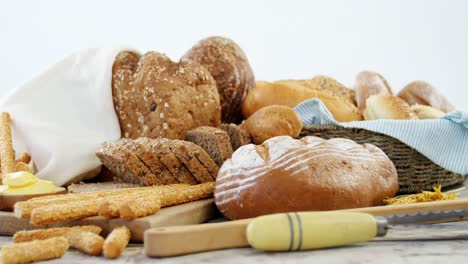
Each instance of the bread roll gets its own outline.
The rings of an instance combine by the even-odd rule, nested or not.
[[[411,110],[414,112],[419,119],[437,119],[445,115],[445,113],[437,109],[430,106],[416,104],[411,106]]]
[[[255,144],[260,144],[269,139],[276,136],[287,135],[295,138],[298,137],[302,129],[302,123],[298,114],[290,107],[277,105],[272,105],[263,108],[256,112],[245,121],[242,125],[250,135],[252,140]]]
[[[363,113],[365,120],[388,119],[417,119],[417,116],[413,112],[410,107],[406,102],[399,98],[395,96],[391,95],[374,95],[369,97],[366,101],[366,107]]]
[[[215,80],[220,97],[222,118],[223,123],[238,123],[242,120],[241,109],[241,105],[243,100],[247,94],[255,85],[255,80],[254,75],[247,58],[245,54],[239,46],[234,41],[223,37],[216,36],[203,39],[191,48],[183,57],[197,62],[204,66],[211,74]]]
[[[320,99],[338,122],[344,122],[362,120],[362,117],[357,108],[357,107],[345,100],[342,100],[339,96],[334,96],[330,93],[324,90],[319,90],[308,87],[299,81],[295,82],[288,81],[290,82],[283,81],[275,82],[257,81],[255,88],[251,90],[245,99],[242,105],[242,112],[245,118],[247,118],[258,110],[266,106],[273,105],[281,105],[293,107],[306,100],[313,98]]]
[[[385,154],[378,148],[370,144],[359,145],[350,140],[337,138],[328,140],[310,136],[297,140],[287,136],[281,136],[267,140],[263,144],[256,146],[252,144],[246,145],[235,151],[232,157],[224,163],[220,170],[217,178],[214,196],[218,208],[228,219],[238,219],[254,217],[267,214],[296,211],[331,210],[372,206],[380,205],[383,199],[394,196],[398,189],[397,173],[393,164]]]
[[[370,96],[375,95],[381,94],[388,95],[393,95],[392,89],[386,80],[379,74],[374,72],[368,71],[361,71],[356,77],[354,88],[355,88],[356,102],[359,110],[363,111],[366,107],[366,101]]]
[[[424,105],[428,105],[438,109],[446,113],[453,111],[455,108],[449,101],[446,97],[445,97],[434,87],[430,84],[426,82],[422,81],[414,81],[407,85],[397,94],[401,98],[411,105],[416,104]]]

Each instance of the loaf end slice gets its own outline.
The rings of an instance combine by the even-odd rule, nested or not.
[[[244,145],[252,143],[251,142],[251,138],[247,130],[235,124],[221,124],[221,129],[227,132],[230,139],[231,144],[233,151],[237,150],[240,147]]]
[[[191,142],[203,148],[216,163],[220,167],[224,162],[226,160],[231,157],[233,151],[231,145],[229,136],[227,132],[221,129],[213,127],[203,126],[192,130],[188,131],[186,135],[186,140]]]

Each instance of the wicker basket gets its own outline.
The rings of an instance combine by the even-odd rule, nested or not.
[[[367,143],[373,144],[384,151],[394,164],[398,173],[400,193],[410,193],[419,192],[423,190],[431,190],[433,186],[441,185],[445,187],[464,182],[467,178],[468,174],[463,175],[446,170],[431,161],[422,154],[396,139],[388,136],[363,129],[355,128],[348,128],[336,126],[320,126],[305,126],[302,131],[300,137],[309,136],[317,136],[325,139],[336,138],[345,138],[350,139],[360,144]]]

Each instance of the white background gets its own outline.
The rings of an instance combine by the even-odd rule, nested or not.
[[[21,84],[67,54],[78,49],[88,47],[132,46],[141,51],[154,50],[166,53],[176,60],[199,39],[211,35],[223,35],[231,38],[240,44],[247,54],[258,79],[272,80],[288,78],[309,78],[316,74],[327,74],[347,85],[352,85],[357,72],[364,69],[374,70],[385,76],[396,92],[412,80],[420,79],[428,81],[440,89],[460,109],[468,111],[468,1],[423,1],[382,1],[368,0],[356,1],[337,1],[126,1],[0,1],[0,95]]]

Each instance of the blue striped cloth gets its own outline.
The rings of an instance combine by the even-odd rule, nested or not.
[[[360,128],[390,136],[397,139],[413,148],[425,156],[436,164],[452,172],[464,174],[468,174],[468,115],[460,111],[455,111],[448,114],[439,119],[421,120],[375,120],[369,121],[337,122],[332,115],[321,101],[317,99],[310,99],[296,106],[295,110],[299,115],[304,125],[334,125],[352,128]]]

